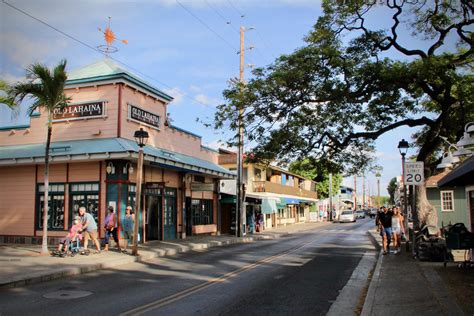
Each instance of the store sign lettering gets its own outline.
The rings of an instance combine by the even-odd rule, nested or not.
[[[53,112],[53,120],[76,119],[99,117],[104,116],[105,111],[105,106],[104,102],[95,102],[93,103],[77,104],[69,105],[61,109],[55,109]]]
[[[129,118],[138,122],[147,124],[153,127],[158,128],[160,127],[160,116],[156,114],[149,112],[135,106],[131,105],[129,105]]]

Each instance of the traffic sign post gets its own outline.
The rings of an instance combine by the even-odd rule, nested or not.
[[[404,167],[405,169],[405,174],[404,181],[406,185],[422,185],[424,182],[424,163],[422,162],[406,162]]]

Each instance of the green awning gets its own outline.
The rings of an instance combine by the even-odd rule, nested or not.
[[[262,213],[265,214],[273,214],[278,212],[277,204],[277,200],[273,199],[263,199],[262,202],[262,207],[261,205]]]
[[[285,208],[286,206],[286,202],[284,198],[280,198],[279,201],[276,201],[276,205],[278,209]]]
[[[236,198],[234,197],[228,197],[220,199],[220,203],[223,204],[235,204],[236,202]]]

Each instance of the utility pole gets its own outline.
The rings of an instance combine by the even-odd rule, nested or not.
[[[363,173],[362,178],[363,190],[362,188],[363,193],[362,191],[363,194],[362,209],[365,209],[366,198],[365,191],[365,173]]]
[[[332,213],[333,208],[333,204],[332,195],[333,197],[332,190],[333,183],[332,178],[332,173],[329,173],[329,206],[330,216],[329,214],[330,221],[334,220],[333,217],[333,211]]]
[[[354,210],[357,210],[357,177],[358,176],[354,175]]]
[[[237,175],[236,192],[237,196],[236,201],[236,206],[237,228],[236,232],[238,237],[243,237],[244,233],[244,224],[245,220],[244,216],[243,207],[244,202],[243,199],[243,181],[242,177],[243,173],[243,145],[244,141],[243,120],[243,109],[242,104],[239,104],[238,125],[238,145],[237,168]],[[240,63],[239,80],[241,85],[245,84],[244,83],[244,35],[245,29],[242,25],[240,28]]]

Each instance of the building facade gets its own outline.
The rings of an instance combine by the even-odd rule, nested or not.
[[[251,232],[255,231],[254,225],[259,219],[263,220],[263,229],[270,229],[279,226],[309,221],[311,207],[315,208],[317,197],[315,182],[302,177],[275,166],[249,163],[243,163],[243,182],[245,186],[245,201],[244,206],[247,231]],[[221,188],[222,232],[234,234],[235,230],[236,217],[235,206],[236,180],[222,180]],[[220,149],[219,165],[230,170],[236,170],[237,157],[235,153]]]
[[[183,238],[189,234],[218,233],[218,180],[235,177],[233,173],[218,165],[218,152],[202,145],[200,136],[171,125],[167,120],[167,106],[172,97],[153,87],[137,76],[106,59],[97,63],[69,72],[65,92],[72,100],[68,107],[53,114],[53,129],[50,153],[48,235],[52,238],[62,237],[69,228],[80,206],[85,206],[102,228],[107,206],[112,205],[118,214],[119,222],[125,216],[125,206],[135,206],[138,148],[133,136],[135,131],[142,128],[148,132],[149,138],[144,150],[144,164],[142,190],[142,212],[139,216],[141,240],[164,240]],[[47,113],[36,113],[31,118],[30,125],[5,127],[0,128],[0,238],[7,242],[36,242],[41,239],[44,202],[44,163]],[[104,230],[99,228],[99,235],[103,238]]]

